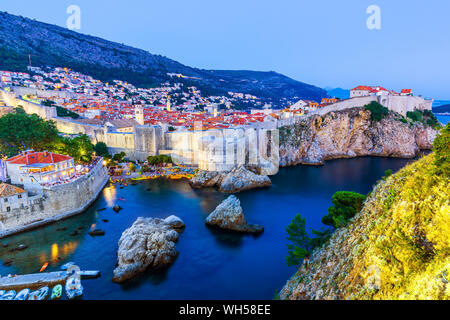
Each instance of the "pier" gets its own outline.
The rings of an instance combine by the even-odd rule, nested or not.
[[[65,271],[56,271],[58,272],[41,273],[22,275],[18,275],[11,277],[0,277],[0,290],[14,290],[18,291],[27,288],[31,290],[35,290],[40,288],[46,286],[52,287],[58,284],[64,284],[70,275]],[[92,279],[100,277],[100,271],[80,271],[80,275],[81,279]]]

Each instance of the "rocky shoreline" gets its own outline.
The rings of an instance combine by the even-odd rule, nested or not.
[[[213,187],[217,187],[221,192],[228,193],[235,193],[257,188],[262,188],[271,186],[271,181],[268,176],[256,174],[243,166],[241,166],[234,169],[230,172],[224,173],[217,172],[199,171],[190,181],[190,185],[195,189]]]
[[[421,150],[428,150],[432,148],[432,143],[437,134],[437,130],[418,122],[408,123],[398,114],[391,112],[381,121],[372,121],[371,112],[363,108],[353,108],[336,112],[330,112],[324,115],[312,115],[303,119],[298,123],[294,125],[280,128],[280,166],[290,166],[302,164],[309,165],[321,165],[327,160],[343,158],[351,158],[365,156],[374,156],[408,158],[412,158],[418,155]]]

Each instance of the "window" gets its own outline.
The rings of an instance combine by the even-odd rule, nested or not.
[[[6,208],[7,212],[10,212],[12,210],[10,209],[12,208],[8,207]]]
[[[18,196],[18,199],[22,199],[22,195],[20,193]]]
[[[8,202],[8,198],[4,198],[4,202],[7,203]]]

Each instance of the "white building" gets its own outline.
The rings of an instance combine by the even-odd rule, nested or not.
[[[4,183],[0,183],[0,212],[9,212],[12,210],[22,208],[28,205],[28,193],[24,189],[11,185]]]
[[[42,189],[42,184],[53,183],[59,181],[65,180],[75,173],[74,161],[72,157],[48,152],[36,152],[29,150],[6,160],[7,172],[12,184],[19,185],[23,185],[26,190],[35,191]]]

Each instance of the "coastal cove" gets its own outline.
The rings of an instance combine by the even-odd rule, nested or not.
[[[100,270],[102,275],[99,279],[83,282],[85,289],[84,299],[272,299],[276,293],[296,271],[295,267],[287,268],[284,259],[287,253],[286,227],[297,213],[302,213],[307,222],[307,229],[322,227],[320,220],[331,204],[331,197],[336,191],[347,190],[367,194],[383,175],[385,170],[390,169],[394,172],[413,160],[366,157],[362,158],[327,161],[324,166],[300,166],[280,169],[279,173],[272,177],[272,187],[265,189],[249,191],[237,194],[248,221],[265,226],[265,232],[258,236],[231,234],[206,227],[203,220],[228,196],[213,189],[193,190],[186,180],[174,181],[162,179],[147,181],[121,189],[117,186],[107,186],[97,200],[85,213],[39,229],[0,240],[0,275],[36,273],[46,261],[50,263],[46,271],[57,271],[66,262],[73,261],[83,269]],[[155,274],[147,273],[132,281],[122,284],[116,284],[111,281],[117,258],[117,243],[122,233],[140,216],[165,218],[173,214],[181,218],[186,224],[185,230],[176,246],[180,256],[169,269]],[[102,237],[92,237],[87,233],[94,228],[105,230],[106,235]],[[25,251],[9,252],[20,244],[29,246]],[[111,209],[118,204],[124,209],[117,214]]]

